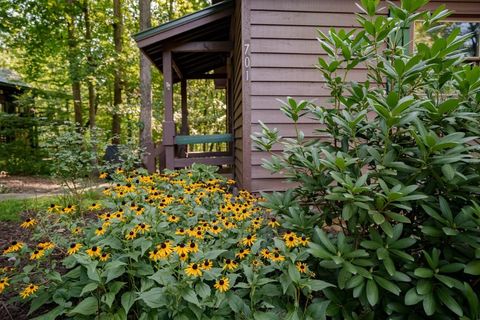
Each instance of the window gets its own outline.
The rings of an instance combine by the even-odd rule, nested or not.
[[[446,38],[454,29],[459,28],[460,30],[460,35],[464,35],[468,34],[470,35],[467,41],[465,41],[464,46],[466,57],[468,62],[480,63],[480,48],[479,44],[480,40],[480,20],[476,21],[461,20],[457,19],[458,20],[452,20],[444,21],[445,28],[440,29],[427,33],[422,27],[422,21],[416,21],[414,25],[414,46],[419,43],[423,43],[427,44],[432,43],[434,39],[439,37]]]

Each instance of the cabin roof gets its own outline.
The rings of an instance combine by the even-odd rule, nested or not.
[[[225,41],[229,40],[231,16],[232,17],[234,1],[230,0],[226,0],[175,20],[173,20],[153,28],[137,33],[134,38],[138,46],[143,52],[158,69],[162,71],[163,65],[162,57],[164,51],[171,49],[172,47],[191,42],[214,41]],[[205,73],[226,65],[226,52],[176,52],[173,49],[173,60],[181,73],[185,78],[196,75]],[[178,80],[178,75],[175,75],[174,81]]]
[[[0,68],[0,86],[6,87],[19,88],[25,88],[29,87],[26,83],[22,81],[19,75],[15,72],[11,70],[3,68]]]

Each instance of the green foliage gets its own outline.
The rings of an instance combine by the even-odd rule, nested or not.
[[[216,173],[216,167],[196,165],[190,170],[173,171],[149,176],[142,171],[115,173],[112,186],[103,191],[105,198],[90,207],[94,215],[82,216],[69,208],[55,203],[35,216],[26,227],[33,229],[31,239],[20,248],[16,242],[3,248],[3,256],[13,262],[8,267],[0,269],[0,279],[8,282],[8,287],[2,286],[0,290],[13,295],[18,292],[30,303],[29,317],[34,317],[41,306],[47,305],[47,311],[35,319],[75,318],[130,319],[315,319],[324,318],[328,302],[317,297],[333,285],[316,277],[305,262],[310,257],[308,246],[309,240],[296,233],[277,229],[280,221],[267,219],[269,211],[258,206],[258,199],[246,191],[232,195],[232,183]],[[26,292],[31,287],[36,290]]]
[[[379,1],[361,0],[363,13],[357,17],[362,28],[353,31],[331,30],[327,33],[319,32],[320,45],[329,57],[318,59],[318,68],[324,77],[332,99],[332,104],[318,105],[289,99],[280,110],[296,124],[305,116],[317,119],[319,138],[306,138],[300,130],[294,139],[281,138],[276,131],[262,125],[263,132],[252,137],[260,150],[269,151],[274,144],[280,143],[284,150],[264,163],[264,167],[274,172],[282,172],[299,185],[294,190],[266,195],[266,205],[285,218],[295,230],[309,231],[313,240],[309,251],[315,257],[319,278],[337,285],[326,290],[325,295],[330,302],[326,308],[327,314],[334,319],[418,319],[428,317],[439,319],[479,319],[480,204],[478,144],[480,95],[480,68],[464,64],[462,48],[466,37],[458,37],[458,30],[443,38],[435,38],[430,46],[418,44],[416,52],[408,52],[409,43],[404,43],[402,32],[416,20],[421,22],[423,30],[438,30],[440,21],[450,13],[442,8],[432,12],[417,11],[426,1],[402,1],[400,6],[389,4],[390,16],[375,15]],[[357,65],[367,69],[367,77],[362,82],[352,81],[350,76]]]

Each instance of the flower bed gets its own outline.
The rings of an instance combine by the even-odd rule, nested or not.
[[[21,242],[12,243],[3,249],[4,256],[16,259],[14,268],[4,267],[0,276],[0,292],[17,292],[16,300],[30,301],[30,313],[47,304],[49,320],[61,315],[69,317],[92,316],[127,318],[223,319],[244,318],[266,319],[284,317],[300,308],[305,311],[305,316],[315,318],[315,313],[325,305],[315,299],[315,293],[331,285],[315,278],[305,261],[310,257],[306,249],[309,242],[308,237],[286,230],[279,231],[280,223],[258,204],[259,199],[244,191],[232,195],[234,181],[228,181],[213,172],[212,167],[196,166],[190,171],[182,170],[161,175],[115,173],[113,186],[104,190],[105,198],[101,203],[92,204],[90,210],[96,212],[95,217],[87,216],[79,217],[75,207],[52,205],[44,213],[23,222],[22,227],[32,229],[32,239],[36,240],[37,246],[28,246]]]

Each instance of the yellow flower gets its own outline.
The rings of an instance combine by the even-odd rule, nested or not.
[[[165,258],[169,256],[173,251],[173,249],[170,242],[168,241],[166,241],[157,246],[158,251],[159,249],[158,255],[159,253],[160,258]]]
[[[78,227],[77,227],[73,229],[72,232],[73,234],[77,235],[82,233],[83,232],[82,228]]]
[[[104,253],[106,252],[102,253],[100,257],[99,256],[99,260],[104,262],[108,260],[109,260],[110,256],[110,254],[108,253]]]
[[[271,218],[269,222],[268,221],[268,225],[272,228],[275,228],[279,226],[280,226],[280,224],[276,218]]]
[[[104,172],[102,172],[101,174],[100,172],[99,178],[102,179],[106,179],[108,177],[108,173]]]
[[[237,268],[238,264],[235,260],[229,259],[225,259],[224,261],[224,265],[223,269],[229,270],[233,270]]]
[[[9,247],[2,252],[5,254],[7,254],[13,252],[19,251],[24,245],[24,242],[12,241]]]
[[[191,263],[185,270],[185,272],[188,276],[197,277],[201,276],[202,274],[202,272],[199,265],[196,263]]]
[[[290,248],[296,247],[299,243],[297,238],[295,234],[292,234],[284,238],[287,247]]]
[[[20,296],[24,299],[35,293],[39,288],[38,286],[33,284],[29,284],[28,286],[24,288],[25,289],[20,292]]]
[[[143,211],[144,213],[145,208],[144,207],[140,207],[140,206],[136,208],[135,213],[137,215],[142,215]]]
[[[151,227],[150,225],[144,223],[140,223],[135,227],[135,231],[143,234],[149,231]]]
[[[305,263],[299,262],[297,262],[296,265],[297,270],[301,273],[307,273],[308,269],[308,267]]]
[[[102,226],[98,227],[95,231],[95,234],[98,236],[100,236],[104,234],[105,234],[106,230],[107,229]]]
[[[221,292],[225,292],[229,290],[230,286],[229,279],[226,277],[222,277],[221,279],[217,280],[214,286],[217,290]]]
[[[159,251],[158,249],[154,249],[154,250],[149,252],[149,259],[153,261],[156,261],[160,259]]]
[[[68,250],[67,249],[67,254],[70,255],[74,254],[78,252],[82,246],[82,244],[78,243],[71,243]]]
[[[37,245],[38,248],[45,250],[53,249],[55,246],[55,244],[51,242],[42,242]]]
[[[294,234],[292,231],[287,230],[283,235],[283,240],[286,241],[287,241],[288,238],[292,236],[296,238],[295,232]]]
[[[9,278],[7,277],[2,277],[4,278],[0,279],[0,293],[2,293],[3,292],[5,288],[9,286],[9,282],[8,284]]]
[[[180,255],[183,253],[188,254],[190,250],[189,249],[185,244],[181,243],[182,244],[178,244],[174,249],[177,254]]]
[[[277,252],[275,252],[271,254],[270,257],[271,260],[276,262],[280,262],[285,260],[285,257],[279,253]]]
[[[311,240],[307,237],[305,236],[301,236],[303,237],[297,238],[297,239],[300,244],[304,246],[308,246],[308,245],[310,241]]]
[[[91,248],[86,250],[86,253],[91,257],[99,257],[101,254],[101,248],[96,246],[92,246]]]
[[[184,228],[180,228],[176,230],[175,234],[178,235],[185,235],[186,232]]]
[[[130,232],[125,235],[125,238],[128,240],[132,240],[136,238],[137,237],[137,233],[133,230],[130,231]]]
[[[222,232],[223,230],[222,228],[216,225],[215,225],[211,227],[210,227],[209,231],[214,234],[216,235]]]
[[[259,259],[254,259],[251,263],[253,267],[258,267],[262,265],[263,264],[262,261],[258,260]]]
[[[248,246],[252,246],[253,244],[256,240],[256,235],[248,235],[248,236],[242,239],[241,241],[243,245]]]
[[[178,253],[180,260],[185,261],[188,259],[188,253],[183,252],[179,254]]]
[[[246,257],[251,251],[251,250],[247,248],[245,249],[241,249],[238,253],[237,252],[235,256],[239,258],[240,259],[242,259]]]
[[[30,258],[30,260],[37,260],[44,256],[44,250],[35,250],[31,253]]]
[[[30,218],[29,218],[25,220],[20,226],[25,229],[32,227],[37,223],[36,219]]]
[[[212,269],[213,265],[213,263],[209,260],[204,260],[204,261],[200,266],[201,269],[207,271],[205,270],[209,270]]]
[[[91,210],[97,210],[101,209],[101,205],[98,203],[92,203],[89,207],[88,209]]]
[[[189,252],[194,253],[198,252],[199,249],[197,244],[193,242],[189,242],[191,243],[188,245]]]
[[[170,222],[175,223],[177,223],[180,219],[179,217],[174,215],[170,215],[167,220]]]
[[[66,205],[68,206],[63,208],[63,212],[67,214],[74,212],[76,208],[74,205],[68,204],[70,205]]]

